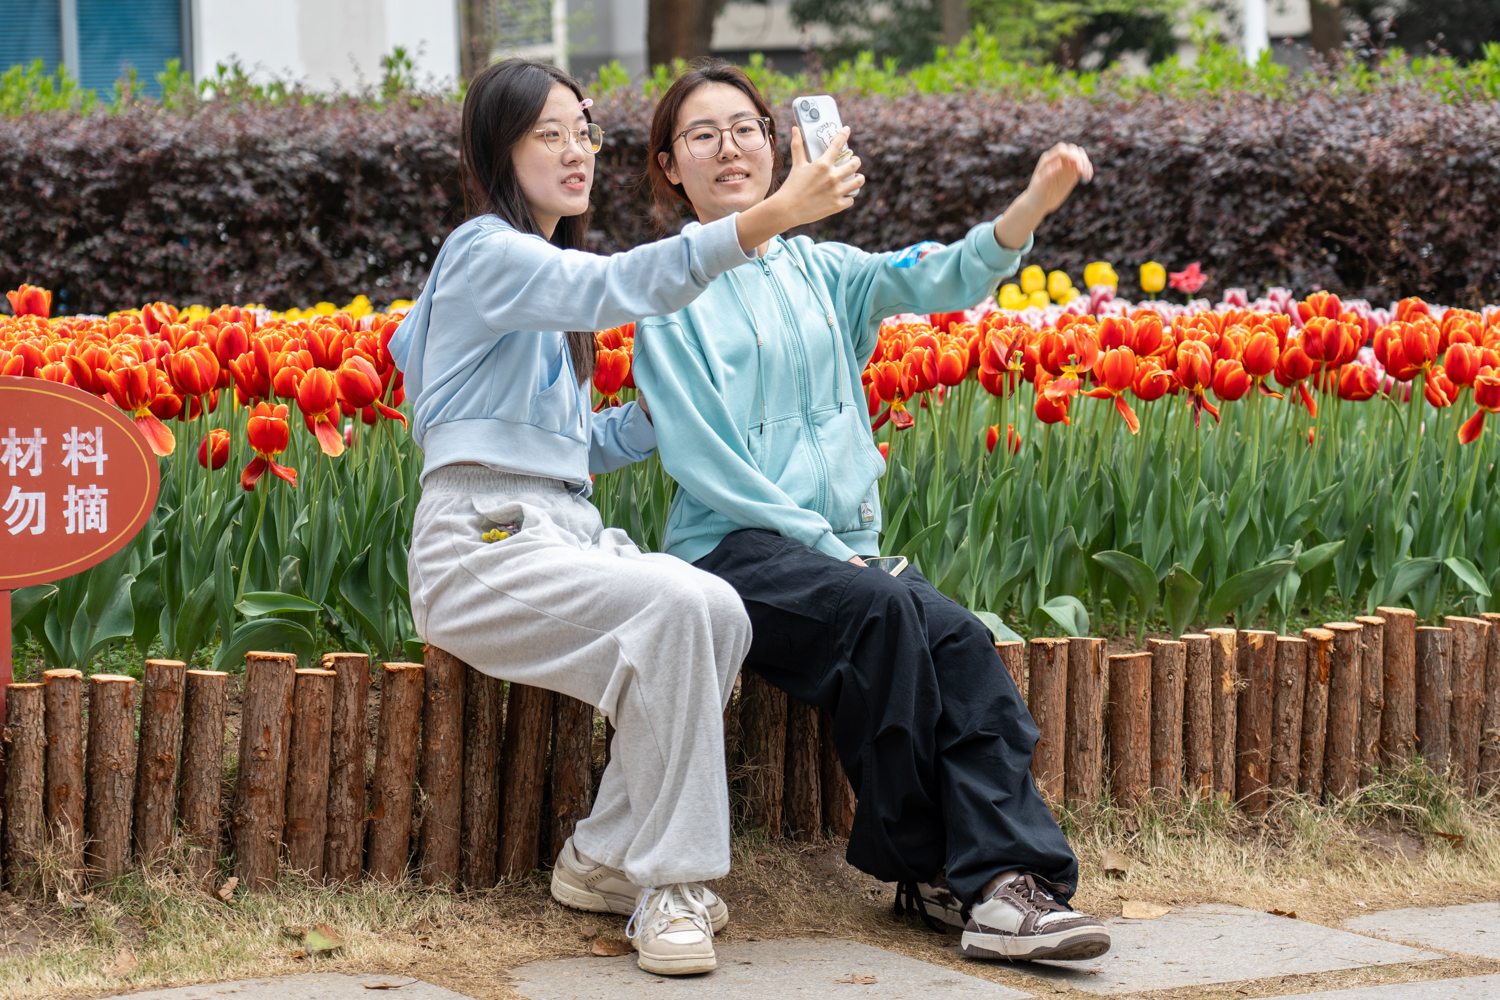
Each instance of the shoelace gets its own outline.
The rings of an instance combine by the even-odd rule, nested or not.
[[[712,922],[706,906],[700,895],[702,888],[691,883],[675,883],[660,888],[645,886],[640,900],[627,923],[626,937],[632,940],[647,930],[658,930],[679,919],[690,920],[709,937],[713,937]]]
[[[1069,912],[1071,908],[1057,900],[1053,895],[1053,884],[1032,874],[1023,874],[1003,883],[1000,888],[1009,887],[1014,894],[1024,899],[1037,909],[1046,912]]]

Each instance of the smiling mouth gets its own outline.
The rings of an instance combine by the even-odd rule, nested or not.
[[[716,183],[729,183],[749,179],[749,174],[745,171],[731,171],[716,177]]]
[[[565,177],[562,181],[563,185],[580,184],[585,183],[586,179],[584,175],[580,173],[576,173]]]

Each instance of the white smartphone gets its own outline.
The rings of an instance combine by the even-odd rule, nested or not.
[[[836,103],[832,97],[827,95],[797,97],[793,101],[793,108],[797,126],[801,130],[808,159],[813,161],[824,154],[843,125]],[[843,163],[854,154],[847,146],[836,162]],[[859,188],[852,193],[857,197]]]
[[[871,556],[865,556],[864,560],[867,566],[881,570],[893,576],[898,576],[908,567],[908,560],[903,556],[887,556],[883,557]]]

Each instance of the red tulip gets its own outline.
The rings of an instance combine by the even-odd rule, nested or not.
[[[95,395],[102,395],[109,391],[107,383],[103,376],[113,368],[114,360],[107,348],[92,344],[80,348],[77,352],[67,355],[65,361],[78,387]]]
[[[1137,398],[1144,402],[1150,402],[1162,397],[1172,388],[1173,378],[1171,374],[1163,370],[1159,362],[1154,358],[1144,358],[1138,360],[1136,371],[1131,390]]]
[[[903,355],[902,364],[913,396],[932,391],[938,384],[937,350],[924,345],[914,345]]]
[[[218,360],[212,351],[206,347],[196,346],[187,348],[170,356],[168,364],[168,374],[176,391],[186,397],[200,396],[215,389],[219,378],[220,368]]]
[[[592,385],[602,398],[595,411],[619,404],[619,395],[630,369],[632,360],[631,352],[623,348],[613,349],[596,349],[596,362]]]
[[[404,415],[381,402],[380,397],[383,391],[382,383],[372,364],[361,356],[353,355],[346,359],[334,375],[341,402],[358,411],[373,405],[381,415],[406,423]]]
[[[1349,401],[1363,401],[1372,398],[1379,389],[1379,378],[1374,368],[1363,364],[1348,364],[1339,369],[1337,380],[1337,393],[1339,398]]]
[[[1472,386],[1482,367],[1482,349],[1467,342],[1458,341],[1449,345],[1445,354],[1443,367],[1451,381],[1458,386]]]
[[[1200,290],[1207,280],[1207,276],[1203,274],[1199,262],[1192,262],[1184,271],[1171,273],[1169,283],[1172,288],[1190,295]]]
[[[1070,425],[1068,413],[1071,397],[1066,394],[1048,395],[1043,391],[1038,391],[1034,409],[1035,415],[1043,423],[1054,424],[1059,422]],[[1039,376],[1038,381],[1044,389],[1046,381],[1051,381],[1050,376]]]
[[[241,485],[247,491],[253,491],[262,475],[268,471],[295,487],[297,483],[297,471],[274,462],[274,457],[285,450],[290,440],[290,432],[287,420],[288,406],[257,403],[248,421],[247,437],[257,456],[242,470]]]
[[[17,290],[6,293],[13,313],[16,317],[35,316],[45,319],[50,317],[52,295],[51,291],[22,283]]]
[[[889,462],[889,448],[890,446],[888,442],[881,442],[877,445],[883,460]]]
[[[1228,402],[1240,400],[1248,393],[1253,382],[1240,360],[1219,360],[1215,366],[1212,384],[1214,393],[1220,400]]]
[[[250,350],[250,339],[243,326],[237,323],[230,323],[218,328],[210,339],[212,350],[222,367],[227,368],[232,360],[241,356]]]
[[[988,426],[986,434],[986,445],[988,453],[993,453],[999,439],[999,429],[998,424]]]
[[[227,463],[230,447],[230,437],[227,430],[220,428],[214,428],[203,439],[198,450],[198,458],[199,464],[214,471],[221,469]]]
[[[317,439],[323,452],[331,457],[338,457],[345,450],[342,438],[338,431],[337,422],[340,414],[336,384],[333,376],[326,368],[316,367],[304,375],[297,387],[296,394],[297,403],[310,430]]]
[[[1445,408],[1457,400],[1458,389],[1442,367],[1434,365],[1430,368],[1424,387],[1424,398],[1435,408]]]
[[[1500,413],[1500,369],[1486,365],[1475,379],[1474,386],[1474,400],[1479,409],[1460,427],[1459,438],[1461,443],[1470,444],[1480,436],[1487,413]]]
[[[151,407],[159,392],[159,375],[154,361],[143,364],[125,354],[108,373],[100,373],[117,406],[133,414],[134,421],[158,456],[171,455],[175,448],[175,437]]]
[[[968,372],[968,351],[950,347],[942,350],[938,356],[937,367],[937,381],[944,386],[956,386],[964,380]]]

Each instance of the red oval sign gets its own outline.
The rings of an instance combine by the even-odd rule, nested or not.
[[[11,590],[60,579],[88,569],[125,547],[143,527],[153,511],[159,488],[159,461],[131,419],[119,409],[78,388],[35,378],[0,377],[0,551],[0,590]]]

